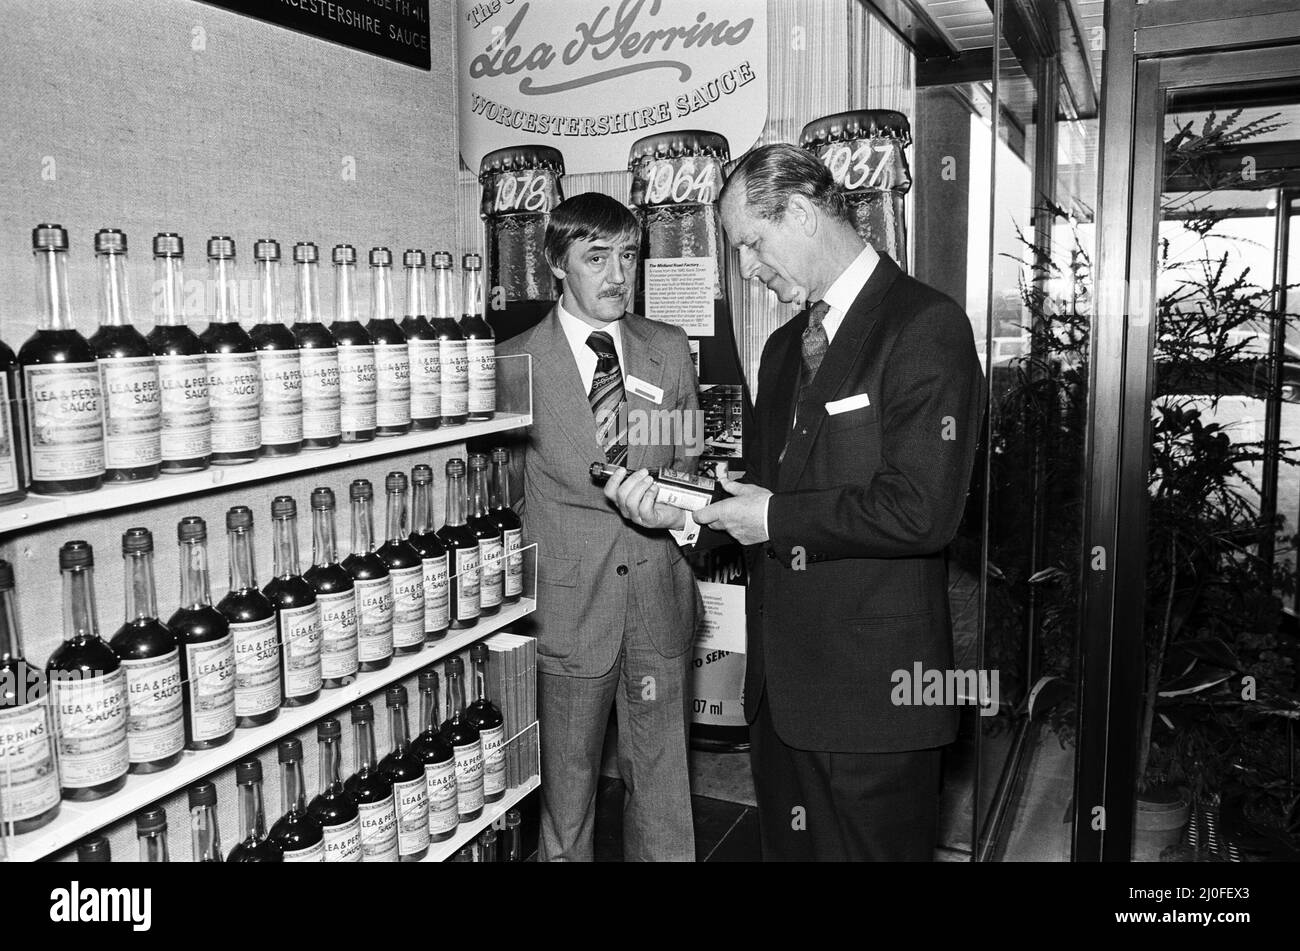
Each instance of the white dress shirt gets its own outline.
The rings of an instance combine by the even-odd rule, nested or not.
[[[835,335],[847,312],[873,273],[880,255],[868,244],[847,268],[833,283],[822,298],[830,308],[823,320],[823,327],[827,333],[828,343],[833,342]]]
[[[562,298],[557,303],[556,308],[559,321],[576,361],[582,381],[584,393],[590,394],[598,362],[597,354],[588,346],[587,341],[591,334],[599,329],[608,333],[612,337],[622,373],[626,375],[626,365],[621,335],[622,319],[615,320],[596,329],[565,309]]]

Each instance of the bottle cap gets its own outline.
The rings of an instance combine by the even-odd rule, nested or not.
[[[471,470],[486,469],[488,460],[486,456],[481,453],[470,453],[468,457],[468,468]]]
[[[496,447],[491,450],[490,457],[493,462],[508,463],[510,458],[510,454],[508,449],[504,447]]]
[[[234,506],[226,513],[226,525],[228,530],[251,529],[253,524],[253,515],[251,510],[246,506]]]
[[[472,662],[487,661],[490,653],[488,646],[481,642],[477,642],[470,647],[470,657]]]
[[[184,244],[183,239],[179,234],[172,232],[162,232],[155,235],[153,239],[153,257],[182,257],[184,253]]]
[[[450,252],[446,251],[436,251],[432,253],[432,267],[440,269],[449,269],[453,267],[453,258]]]
[[[189,788],[188,795],[188,802],[191,809],[203,806],[216,806],[217,800],[216,787],[211,781],[203,780]]]
[[[488,848],[495,848],[497,841],[497,833],[490,826],[481,834],[480,841],[482,846]]]
[[[310,499],[310,506],[313,511],[320,511],[331,510],[335,508],[335,497],[332,489],[325,487],[317,487],[311,492]]]
[[[822,117],[806,124],[800,134],[799,145],[806,149],[814,149],[823,144],[879,137],[898,139],[906,146],[911,144],[911,134],[909,121],[903,113],[891,110],[851,110]]]
[[[205,541],[207,537],[206,524],[203,518],[196,516],[186,516],[178,524],[178,542],[197,541]]]
[[[332,250],[332,260],[334,264],[355,264],[357,259],[356,251],[354,247],[348,244],[338,244]]]
[[[445,470],[447,477],[458,476],[463,476],[465,473],[465,462],[461,459],[451,459],[446,463]]]
[[[15,585],[13,568],[11,563],[0,558],[0,590],[13,590]]]
[[[417,485],[423,485],[430,484],[433,479],[433,472],[431,466],[422,463],[416,465],[412,468],[411,479],[412,484]]]
[[[318,740],[329,739],[338,739],[341,735],[341,726],[338,720],[333,718],[327,718],[318,722],[317,727],[317,734]]]
[[[458,676],[463,674],[463,662],[459,656],[453,656],[446,661],[445,668],[445,674],[448,676],[456,675]]]
[[[730,161],[728,140],[719,133],[700,130],[680,130],[664,133],[659,133],[644,137],[634,142],[629,151],[629,166],[633,167],[645,159],[676,158],[688,155],[715,155],[724,164]]]
[[[385,692],[385,698],[386,706],[390,708],[398,706],[405,706],[408,701],[408,694],[404,685],[395,685],[387,688]]]
[[[407,267],[424,267],[426,263],[426,256],[424,251],[417,249],[407,249],[403,255],[403,264]]]
[[[83,841],[77,846],[78,861],[83,863],[92,862],[111,862],[111,855],[109,841],[104,835],[95,835]]]
[[[317,263],[319,260],[319,250],[316,244],[312,242],[298,242],[294,245],[293,254],[293,258],[296,263]]]
[[[428,691],[437,690],[439,683],[439,679],[437,671],[427,670],[421,672],[418,676],[418,687],[420,691]]]
[[[122,555],[128,555],[138,553],[152,553],[154,549],[153,537],[149,529],[136,527],[128,529],[122,536]]]
[[[237,763],[236,769],[236,781],[240,786],[262,781],[262,768],[260,760],[252,759]]]
[[[65,543],[59,550],[59,563],[60,569],[93,568],[93,550],[90,544],[83,540],[75,540]]]
[[[127,251],[127,239],[125,233],[118,229],[106,229],[96,232],[94,239],[94,249],[96,254],[115,255],[125,255]]]
[[[530,146],[511,146],[495,150],[484,155],[480,163],[480,179],[483,175],[505,172],[546,169],[564,175],[563,155],[559,150],[548,146],[532,145]]]
[[[350,709],[350,716],[352,724],[369,723],[373,722],[373,710],[369,702],[360,702],[352,705]]]
[[[271,506],[271,515],[273,519],[278,519],[296,517],[296,502],[291,496],[278,496],[273,499]]]
[[[605,470],[608,463],[596,462],[592,462],[589,468],[590,475],[594,478],[601,478],[605,477]]]
[[[141,834],[165,832],[167,828],[167,820],[165,810],[159,807],[153,807],[140,812],[136,817],[137,832]]]
[[[263,238],[255,241],[253,248],[254,261],[279,261],[281,256],[279,241],[272,239]]]
[[[278,758],[278,762],[282,764],[292,762],[300,762],[303,757],[303,751],[301,741],[296,738],[288,738],[280,741],[277,748]]]
[[[349,497],[352,501],[365,500],[373,499],[373,489],[371,483],[365,479],[357,479],[352,481],[349,487]]]
[[[482,267],[482,259],[480,255],[476,253],[468,253],[463,256],[462,263],[462,269],[468,271],[479,271]]]
[[[233,239],[227,236],[211,236],[207,243],[207,255],[209,259],[218,260],[232,260],[236,257],[235,244]]]
[[[371,266],[382,267],[387,267],[392,265],[392,255],[390,250],[386,247],[377,247],[371,249],[369,253],[369,262]]]
[[[58,250],[67,251],[69,246],[67,231],[61,225],[53,224],[42,224],[34,228],[32,234],[33,250]]]
[[[408,484],[407,478],[404,473],[399,471],[389,472],[385,480],[386,493],[403,493],[407,490]]]
[[[516,809],[512,809],[507,811],[505,818],[506,828],[511,829],[519,827],[522,823],[522,817],[520,811]]]

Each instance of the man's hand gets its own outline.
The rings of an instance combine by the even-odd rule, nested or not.
[[[606,483],[604,493],[624,518],[644,528],[660,530],[668,529],[679,530],[685,526],[685,514],[683,510],[657,501],[658,488],[644,467],[631,474],[627,469],[621,468]]]
[[[733,497],[713,503],[694,512],[692,517],[698,523],[729,534],[742,545],[762,543],[768,540],[766,521],[767,504],[772,494],[768,489],[745,483],[734,482],[721,474],[719,480],[723,488]]]

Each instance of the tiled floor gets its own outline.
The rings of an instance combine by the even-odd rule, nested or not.
[[[697,861],[726,862],[746,862],[760,860],[757,811],[753,806],[695,794],[692,799],[694,819]],[[595,859],[599,862],[622,862],[622,817],[625,788],[621,780],[602,776],[598,793],[595,838]]]

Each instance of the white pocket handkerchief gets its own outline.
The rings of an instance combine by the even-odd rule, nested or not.
[[[867,393],[862,393],[857,395],[838,400],[827,402],[825,406],[828,415],[836,415],[871,405]]]

